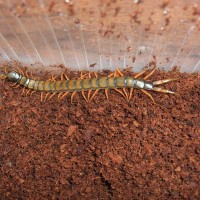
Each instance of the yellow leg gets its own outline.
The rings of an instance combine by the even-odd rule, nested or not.
[[[155,102],[151,94],[146,91],[147,90],[141,89],[141,91],[145,94],[150,97],[153,102],[154,104]]]
[[[61,100],[69,94],[69,92],[65,92],[64,95],[59,99]]]
[[[33,90],[30,95],[31,95],[37,91],[35,90]]]
[[[77,92],[73,92],[71,96],[71,104],[73,101],[73,99],[76,93]]]
[[[156,69],[156,67],[154,67],[152,71],[147,75],[144,77],[144,80],[146,80],[151,76],[152,76]]]
[[[108,101],[108,89],[105,89],[105,94]]]
[[[137,78],[144,74],[146,71],[147,70],[143,70],[143,71],[135,75],[134,78]]]
[[[61,96],[62,98],[63,92],[60,92],[58,95],[58,100],[60,100]]]
[[[99,91],[101,89],[97,89],[97,91],[96,89],[89,101],[91,101],[94,97]]]
[[[26,93],[26,97],[28,95],[31,90],[29,88]]]
[[[133,93],[133,88],[130,88],[129,99],[128,100],[130,101],[132,97]]]
[[[121,94],[124,98],[126,98],[125,94],[120,90],[116,88],[114,90]]]
[[[86,98],[86,97],[84,89],[83,91],[82,89],[81,93],[86,102],[90,101]],[[87,74],[82,75],[84,74],[81,72],[81,76],[80,76],[79,80],[84,78]]]
[[[41,102],[43,102],[43,92],[41,92]]]
[[[82,93],[82,95],[86,102],[87,102],[91,101],[87,99],[85,95],[84,91],[80,92]]]
[[[56,95],[56,92],[54,92],[48,99],[47,101],[49,101],[52,97]]]
[[[45,95],[44,101],[46,101],[50,93],[51,92],[47,92],[46,97]]]
[[[93,91],[89,90],[88,93],[87,101],[91,100],[90,99],[91,93]],[[91,78],[91,73],[89,71],[88,77]]]

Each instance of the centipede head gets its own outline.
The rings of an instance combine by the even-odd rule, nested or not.
[[[8,73],[7,76],[8,80],[14,82],[18,82],[21,78],[21,74],[19,74],[19,73],[15,71],[12,71]]]

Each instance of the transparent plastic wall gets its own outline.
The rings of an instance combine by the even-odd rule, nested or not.
[[[154,61],[160,69],[171,70],[174,66],[178,66],[182,72],[200,72],[200,15],[199,0],[187,1],[183,0],[175,1],[166,1],[150,0],[146,1],[132,0],[99,0],[95,1],[87,0],[68,0],[58,1],[37,0],[39,1],[24,0],[0,1],[0,62],[12,64],[15,60],[28,67],[40,66],[49,69],[57,65],[63,64],[65,68],[70,68],[74,70],[102,70],[104,69],[113,70],[117,68],[133,67],[133,71],[139,71]]]

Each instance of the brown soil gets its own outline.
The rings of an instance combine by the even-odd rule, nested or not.
[[[200,79],[199,74],[192,74],[180,73],[176,70],[169,72],[157,71],[151,79],[156,80],[165,78],[180,77],[179,81],[168,83],[164,87],[178,92],[180,96],[151,92],[156,102],[155,106],[150,99],[139,91],[135,89],[133,99],[128,103],[118,92],[110,91],[109,101],[101,91],[90,104],[86,103],[80,94],[76,95],[71,105],[69,96],[62,101],[58,101],[56,97],[47,102],[41,103],[39,93],[26,97],[20,95],[22,88],[11,88],[8,82],[0,81],[0,101],[1,105],[0,116],[0,193],[2,199],[136,199],[196,199],[200,197],[199,177],[200,167],[199,163],[200,159]]]

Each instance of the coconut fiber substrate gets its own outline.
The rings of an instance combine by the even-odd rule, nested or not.
[[[36,92],[32,95],[21,95],[23,87],[13,88],[10,82],[1,80],[0,85],[0,180],[0,193],[1,199],[200,199],[200,78],[199,74],[187,74],[174,70],[169,72],[156,71],[150,79],[155,80],[170,78],[179,78],[179,80],[168,83],[161,87],[177,92],[179,95],[150,92],[156,102],[154,105],[150,98],[135,88],[132,100],[128,102],[122,95],[113,90],[109,91],[108,101],[103,90],[98,93],[91,102],[87,103],[79,92],[75,95],[72,104],[69,96],[60,101],[54,96],[50,101],[40,102],[40,93]],[[78,77],[78,73],[70,72],[69,77]],[[109,75],[108,71],[99,75]],[[134,75],[127,71],[125,75]]]

